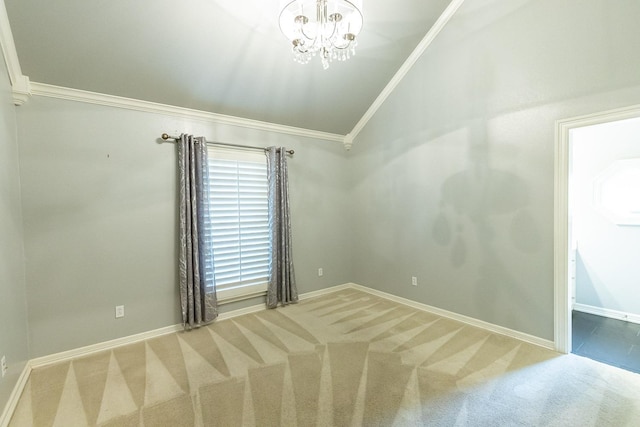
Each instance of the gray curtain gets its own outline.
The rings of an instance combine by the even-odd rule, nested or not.
[[[198,327],[215,319],[218,313],[213,271],[212,242],[205,238],[204,232],[208,219],[209,200],[207,151],[205,139],[182,134],[178,142],[179,196],[179,238],[180,242],[179,257],[179,280],[183,326],[187,329]]]
[[[279,303],[285,305],[299,301],[296,286],[292,255],[290,216],[288,189],[288,178],[285,148],[269,147],[266,152],[267,156],[269,192],[269,222],[271,245],[270,276],[267,293],[267,308],[275,308]]]

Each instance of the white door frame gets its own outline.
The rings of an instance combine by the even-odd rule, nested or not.
[[[569,194],[570,131],[575,128],[640,117],[640,105],[639,105],[556,121],[555,146],[554,187],[554,331],[554,342],[556,351],[568,354],[571,350],[571,308],[569,258]]]

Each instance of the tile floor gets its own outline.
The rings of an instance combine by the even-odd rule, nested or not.
[[[640,374],[640,324],[636,324],[581,312],[572,311],[572,330],[573,336],[572,353],[614,366],[622,368]]]

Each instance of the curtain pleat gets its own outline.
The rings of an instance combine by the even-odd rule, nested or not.
[[[269,224],[271,244],[270,275],[267,293],[267,308],[275,308],[279,303],[285,305],[299,301],[296,287],[292,253],[290,215],[288,188],[288,175],[285,148],[269,147],[266,152],[267,157],[269,192]]]
[[[212,242],[204,238],[204,233],[209,216],[208,165],[206,143],[205,139],[183,134],[178,142],[179,193],[179,238],[180,242],[179,255],[179,281],[183,325],[187,330],[212,321],[217,317],[218,311],[212,265]]]

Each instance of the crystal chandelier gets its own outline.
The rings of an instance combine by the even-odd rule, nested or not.
[[[312,57],[319,55],[324,69],[328,68],[330,63],[334,60],[344,61],[354,55],[357,43],[356,38],[363,25],[362,7],[362,0],[283,0],[280,18],[280,27],[283,33],[291,42],[295,61],[304,64],[308,63]]]

